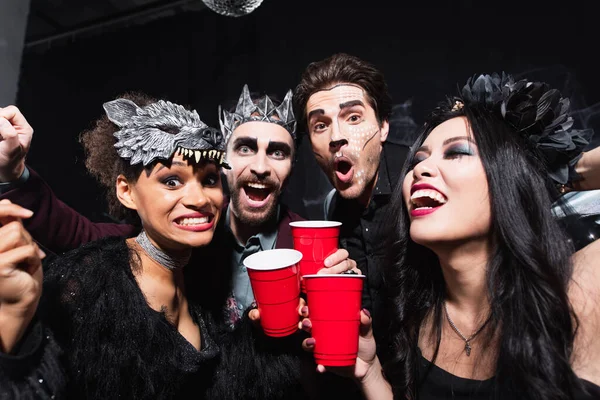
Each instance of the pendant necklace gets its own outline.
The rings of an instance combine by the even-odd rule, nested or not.
[[[472,348],[470,343],[476,335],[480,333],[490,320],[491,319],[491,315],[487,318],[485,322],[468,338],[463,335],[451,319],[447,307],[445,300],[444,303],[444,308],[447,319],[452,329],[459,335],[461,339],[465,341],[465,351],[467,356],[470,356],[471,350]]]

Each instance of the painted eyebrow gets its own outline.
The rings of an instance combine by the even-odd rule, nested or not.
[[[339,106],[341,111],[342,110],[359,105],[360,106],[365,107],[364,103],[360,100],[352,100],[347,102],[341,103]]]
[[[308,120],[309,120],[316,114],[324,115],[325,113],[326,112],[322,109],[317,109],[310,111],[308,115]]]
[[[258,147],[256,138],[248,137],[239,137],[241,138],[236,138],[233,144],[233,148],[238,148],[242,146],[247,146],[256,151]]]
[[[444,141],[442,145],[444,146],[449,144],[455,142],[463,140],[469,141],[471,143],[475,144],[474,140],[471,137],[467,136],[455,136],[457,137],[452,137],[445,140]],[[428,146],[424,145],[419,148],[418,148],[416,152],[424,151],[426,152],[430,152],[430,150]]]
[[[340,110],[344,110],[344,109],[359,105],[363,107],[365,107],[363,102],[360,100],[353,100],[351,101],[350,101],[339,104]],[[322,109],[317,109],[310,111],[308,115],[308,119],[309,121],[313,115],[317,114],[324,115],[325,111]]]
[[[270,141],[267,148],[267,153],[268,153],[279,150],[283,152],[287,155],[291,154],[291,148],[287,143],[283,142],[274,141]]]

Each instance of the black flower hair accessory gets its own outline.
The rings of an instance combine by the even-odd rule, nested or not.
[[[558,184],[563,187],[572,181],[580,179],[575,171],[574,167],[581,157],[583,150],[588,144],[593,134],[593,130],[589,129],[581,130],[572,129],[573,119],[569,114],[570,110],[570,103],[568,98],[563,98],[559,91],[551,88],[545,82],[533,82],[525,80],[514,81],[512,76],[502,73],[501,77],[497,74],[475,76],[469,79],[461,92],[462,98],[458,101],[462,101],[468,105],[482,105],[493,111],[497,111],[516,132],[525,135],[536,149],[543,155],[548,169],[549,176]]]

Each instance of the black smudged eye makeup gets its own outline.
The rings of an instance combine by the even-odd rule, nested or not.
[[[446,158],[455,158],[457,157],[474,155],[475,153],[472,145],[468,143],[461,144],[457,144],[450,147],[446,150],[444,154]]]

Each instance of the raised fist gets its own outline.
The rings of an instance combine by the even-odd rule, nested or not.
[[[23,115],[16,106],[9,106],[4,108],[0,108],[0,182],[10,182],[18,179],[24,171],[25,165],[25,157],[29,150],[33,134],[33,130]]]

